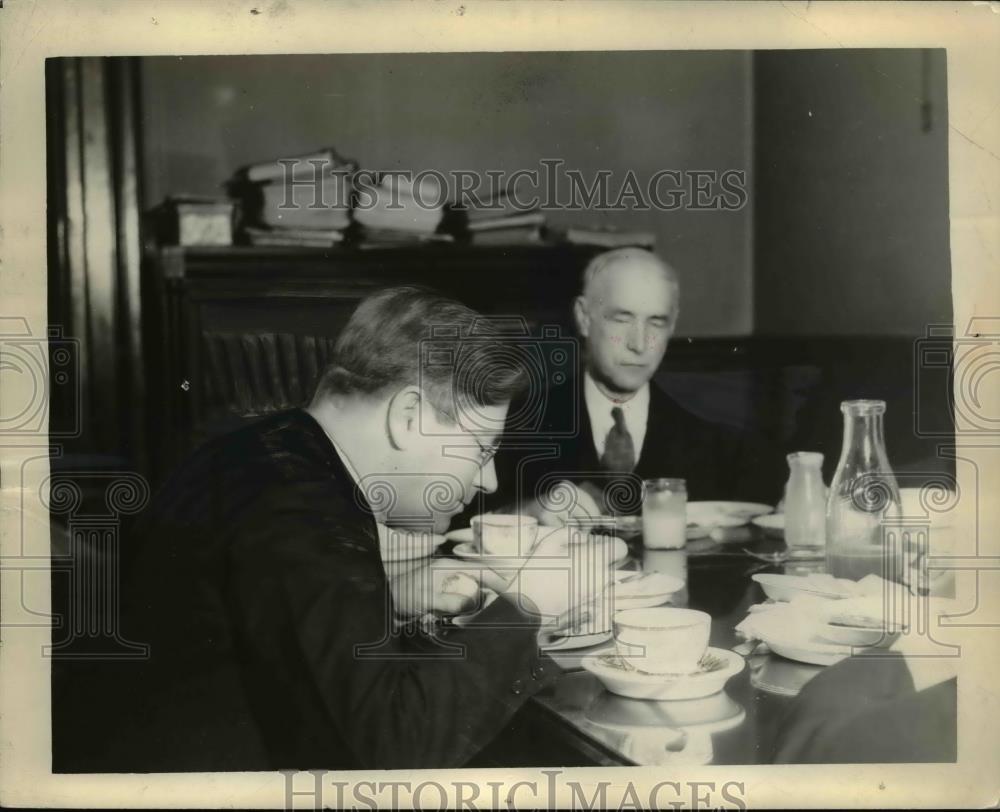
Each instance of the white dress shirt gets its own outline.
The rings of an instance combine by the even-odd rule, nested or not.
[[[589,373],[584,373],[584,398],[591,425],[594,445],[599,459],[603,457],[607,435],[614,424],[612,409],[617,406],[622,409],[626,426],[632,438],[637,462],[640,457],[646,432],[650,399],[650,390],[648,382],[628,400],[624,402],[619,402],[608,397],[599,389]]]

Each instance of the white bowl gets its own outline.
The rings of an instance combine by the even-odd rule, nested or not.
[[[856,627],[842,626],[828,623],[819,628],[818,635],[822,638],[836,644],[863,647],[868,647],[877,645],[888,646],[897,638],[898,634],[880,629],[865,629]]]
[[[818,581],[808,576],[798,576],[762,573],[752,575],[752,580],[761,585],[767,597],[776,601],[789,601],[798,596],[804,595],[832,599],[842,599],[853,595],[854,582],[844,579],[825,579]]]

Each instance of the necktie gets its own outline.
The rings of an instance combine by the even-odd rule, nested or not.
[[[601,460],[602,466],[605,470],[622,473],[630,473],[636,464],[635,451],[632,437],[627,428],[624,417],[624,413],[620,407],[613,407],[611,413],[614,423],[606,438],[604,454]]]

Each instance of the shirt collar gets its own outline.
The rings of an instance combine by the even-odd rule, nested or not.
[[[363,494],[360,475],[348,456],[336,441],[330,433],[324,430],[323,433],[326,436],[344,468],[351,478],[357,492]],[[387,526],[379,520],[379,518],[372,510],[371,515],[375,523],[379,541],[382,549],[384,550],[388,540],[389,530]]]
[[[589,371],[584,372],[584,393],[585,401],[590,410],[599,410],[609,414],[614,407],[620,407],[626,412],[634,410],[644,413],[648,408],[650,397],[650,385],[648,381],[630,398],[626,401],[618,401],[607,396],[597,385]]]

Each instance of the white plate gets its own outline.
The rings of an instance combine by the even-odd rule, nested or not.
[[[728,680],[745,668],[745,659],[735,652],[709,647],[703,660],[703,667],[696,673],[685,675],[657,675],[627,670],[622,666],[613,646],[582,658],[583,668],[599,679],[607,690],[618,695],[636,699],[679,700],[696,699],[714,694],[722,690]]]
[[[688,522],[703,524],[714,525],[715,518],[730,520],[739,519],[744,525],[757,516],[773,512],[773,506],[761,503],[724,501],[697,501],[687,503],[686,509]]]
[[[620,584],[623,579],[638,574],[633,570],[617,570],[612,583],[614,606],[615,611],[630,608],[654,607],[667,602],[673,594],[684,588],[685,584],[682,579],[654,571],[646,573],[635,580]]]
[[[456,556],[465,560],[499,564],[505,563],[510,564],[521,559],[517,557],[492,556],[484,554],[475,547],[472,542],[464,542],[455,545],[452,551]],[[617,564],[625,560],[628,556],[628,546],[622,539],[612,538],[613,546],[610,564]]]
[[[835,600],[855,596],[856,583],[845,579],[823,578],[804,576],[759,573],[752,576],[752,580],[761,585],[768,598],[777,601],[789,601],[795,597],[804,595]]]
[[[713,530],[729,528],[741,527],[745,525],[746,521],[737,517],[729,517],[717,516],[710,519],[707,515],[703,521],[709,522],[704,524],[688,521],[686,529],[686,540],[694,540],[709,537]]]
[[[796,696],[807,683],[822,671],[822,667],[793,661],[775,654],[771,653],[751,657],[751,686],[766,693],[784,696]]]
[[[767,514],[755,517],[750,520],[752,524],[762,529],[766,535],[777,538],[784,538],[785,522],[785,515],[783,514]]]
[[[716,528],[733,528],[748,524],[754,517],[772,512],[773,507],[761,503],[718,501],[697,501],[688,503],[686,507],[687,529],[686,537],[690,540],[709,536]]]
[[[470,544],[475,541],[473,531],[471,527],[456,529],[448,531],[444,536],[444,540],[466,544]],[[538,528],[537,539],[540,540],[553,531],[563,529],[559,526],[541,525]]]
[[[567,521],[567,525],[599,531],[609,531],[627,534],[634,534],[642,531],[642,517],[637,515],[623,515],[619,516],[609,515],[602,515],[591,518],[577,517],[570,517]]]
[[[850,656],[852,652],[851,647],[827,643],[815,637],[806,641],[784,640],[769,640],[765,641],[768,648],[774,653],[791,660],[815,665],[826,666],[832,665]]]
[[[627,732],[645,728],[695,729],[711,733],[720,732],[737,726],[745,720],[745,709],[723,690],[707,697],[689,700],[658,701],[629,699],[609,692],[601,692],[584,712],[587,720],[598,725]]]

